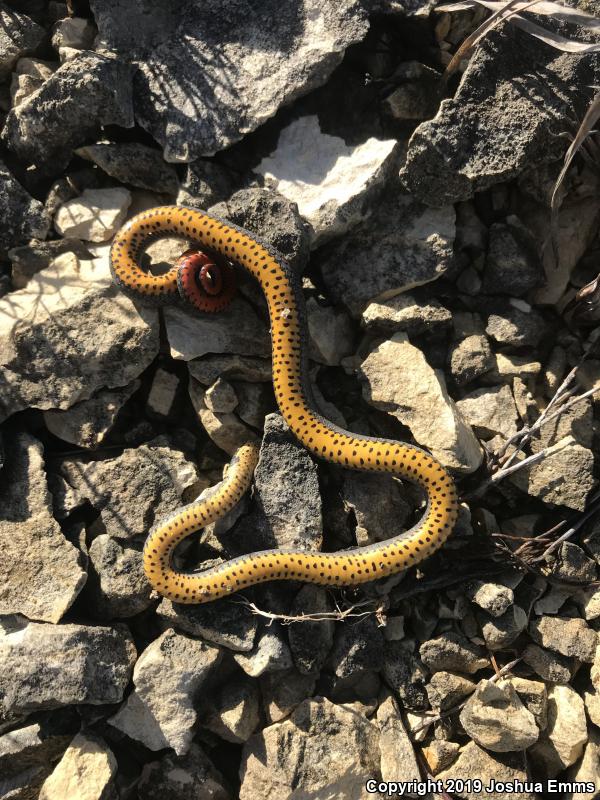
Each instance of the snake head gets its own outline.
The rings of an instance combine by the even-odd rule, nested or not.
[[[580,289],[572,302],[572,318],[575,323],[582,326],[595,325],[600,319],[600,273],[598,276]]]

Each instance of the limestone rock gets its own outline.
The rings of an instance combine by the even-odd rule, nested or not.
[[[504,783],[519,781],[524,783],[528,778],[521,754],[490,753],[472,741],[461,748],[458,758],[451,767],[437,774],[436,779],[446,781],[450,779],[466,781],[475,777],[481,780],[484,787],[488,786],[491,782]],[[498,791],[485,791],[486,800],[535,800],[536,795],[532,792],[522,791],[506,791],[498,789]],[[466,789],[460,793],[463,800],[477,800],[482,796],[480,791]]]
[[[28,406],[46,409],[65,409],[94,395],[99,389],[125,386],[138,376],[156,355],[158,348],[158,320],[156,309],[137,309],[132,302],[103,279],[96,282],[84,273],[74,255],[66,253],[55,260],[52,266],[40,272],[22,289],[0,300],[0,365],[2,369],[3,390],[0,396],[0,420]],[[72,339],[77,339],[77,349],[72,346]],[[70,337],[65,337],[65,330],[70,331]],[[115,352],[121,353],[116,361]]]
[[[321,131],[318,116],[305,116],[294,121],[281,131],[276,149],[257,166],[256,170],[272,183],[279,192],[297,205],[300,213],[311,225],[313,231],[312,246],[317,247],[332,238],[346,233],[367,217],[375,195],[389,176],[395,164],[396,140],[383,141],[371,138],[359,145],[347,145],[344,140]]]
[[[427,686],[427,693],[432,709],[436,711],[445,711],[455,706],[461,701],[473,692],[476,686],[475,682],[461,675],[449,672],[441,671],[437,671],[431,678]]]
[[[530,622],[530,632],[532,637],[538,644],[569,657],[576,657],[581,661],[590,663],[594,661],[597,643],[597,634],[585,621],[579,618],[567,618],[546,616]]]
[[[420,350],[409,343],[407,335],[400,333],[376,347],[361,364],[361,375],[365,383],[363,394],[366,400],[374,406],[394,415],[410,428],[418,444],[425,446],[442,464],[465,473],[474,472],[481,463],[482,455],[480,448],[473,434],[460,417],[453,402],[448,395],[443,376],[429,366]]]
[[[388,697],[379,707],[377,711],[377,720],[380,729],[379,744],[381,763],[381,778],[385,781],[420,781],[420,770],[411,741],[404,726],[398,705],[392,697]]]
[[[151,750],[159,750],[171,746],[177,755],[183,755],[189,750],[197,717],[195,705],[196,696],[207,679],[219,663],[221,655],[217,648],[177,633],[169,628],[145,649],[136,663],[133,675],[134,689],[123,706],[110,720],[110,724],[142,743]]]
[[[33,623],[18,623],[5,635],[0,637],[0,714],[30,712],[41,709],[53,709],[75,704],[103,705],[120,702],[129,681],[136,656],[135,646],[127,630],[122,626],[107,627],[70,624],[54,625]]]
[[[157,610],[158,616],[168,625],[215,644],[236,652],[247,652],[252,650],[258,626],[257,617],[246,607],[232,603],[227,599],[196,606],[178,604],[163,598]]]
[[[386,333],[395,333],[399,331],[404,331],[410,335],[418,335],[428,332],[441,332],[451,326],[452,313],[434,298],[426,301],[420,301],[410,293],[403,293],[383,302],[370,302],[362,314],[361,324],[368,331],[374,330]]]
[[[45,30],[25,14],[20,13],[2,3],[0,7],[0,80],[4,81],[9,75],[14,65],[20,57],[35,50],[41,43],[45,37]]]
[[[94,163],[109,175],[122,183],[155,192],[176,195],[178,188],[178,180],[176,171],[173,167],[165,163],[159,150],[134,142],[120,142],[118,143],[103,143],[81,147],[76,150],[75,154]]]
[[[9,249],[25,244],[32,238],[45,239],[50,226],[50,221],[42,204],[28,193],[15,178],[2,161],[0,161],[0,213],[4,222],[0,230],[0,254],[4,255]]]
[[[272,625],[259,634],[252,650],[248,652],[235,653],[233,658],[246,674],[252,677],[258,677],[268,672],[278,671],[288,669],[293,665],[290,651],[280,626]]]
[[[94,616],[101,619],[126,618],[140,613],[151,605],[151,589],[144,572],[142,560],[142,544],[127,543],[103,533],[94,539],[89,548],[90,572],[86,589]]]
[[[239,800],[253,800],[257,797],[277,797],[290,800],[301,793],[315,793],[321,797],[349,797],[364,800],[369,796],[365,789],[365,782],[379,771],[378,727],[361,714],[342,706],[338,706],[323,697],[304,701],[293,713],[290,719],[270,726],[251,738],[244,747],[240,772],[242,782]]]
[[[197,743],[192,743],[188,752],[181,756],[168,752],[158,761],[154,761],[145,765],[136,789],[139,800],[179,800],[186,795],[195,800],[233,800],[228,790],[223,777]]]
[[[539,736],[539,731],[532,713],[524,706],[512,685],[507,681],[502,681],[495,684],[483,679],[460,713],[460,721],[467,734],[480,746],[493,752],[523,751],[536,742]]]
[[[184,490],[195,483],[197,476],[195,468],[182,452],[174,450],[166,438],[159,438],[134,449],[126,450],[119,456],[99,461],[80,461],[74,458],[63,459],[61,466],[61,473],[68,483],[85,496],[100,514],[101,524],[98,531],[123,539],[128,539],[148,534],[152,526],[182,505],[181,496]]]
[[[290,647],[295,666],[304,675],[318,675],[327,658],[333,642],[335,624],[333,620],[325,620],[312,622],[308,620],[290,625],[288,629],[288,634]],[[290,616],[298,616],[311,614],[315,615],[333,612],[333,605],[327,592],[323,587],[307,584],[301,588],[295,597],[290,610]]]
[[[366,15],[357,0],[348,0],[325,6],[313,0],[300,8],[290,0],[263,3],[249,15],[246,7],[234,5],[224,15],[220,2],[182,5],[176,15],[170,13],[160,4],[131,6],[127,3],[102,0],[93,0],[91,5],[99,31],[99,45],[138,65],[135,81],[137,121],[163,146],[165,159],[170,162],[188,162],[224,149],[272,117],[279,108],[324,83],[341,60],[346,47],[363,38],[368,28]],[[122,25],[123,13],[128,13],[128,25]]]
[[[58,233],[64,236],[82,239],[95,242],[102,242],[112,239],[124,222],[131,200],[131,193],[125,188],[112,188],[110,189],[87,189],[78,197],[68,201],[59,208],[55,218],[55,226]]]
[[[52,513],[52,501],[45,476],[42,444],[27,433],[8,435],[6,442],[6,461],[0,473],[0,504],[3,510],[0,522],[0,539],[3,543],[0,549],[0,614],[20,613],[30,618],[54,623],[58,622],[77,597],[87,578],[80,553],[64,536]]]
[[[93,734],[88,732],[78,734],[72,741],[52,773],[44,783],[39,795],[39,800],[63,800],[63,798],[78,796],[87,800],[116,800],[118,795],[114,781],[117,771],[117,760],[108,746],[101,738]]]
[[[204,717],[202,725],[224,740],[238,744],[247,741],[259,724],[260,719],[259,710],[259,693],[257,684],[252,681],[229,681],[210,697],[208,713]]]
[[[424,642],[420,648],[420,657],[424,664],[433,672],[444,670],[453,671],[468,674],[473,674],[479,670],[489,667],[489,663],[481,649],[469,641],[465,636],[452,632],[447,632],[436,638]]]
[[[93,136],[103,126],[112,124],[130,128],[133,124],[133,112],[131,70],[130,64],[97,52],[83,51],[61,65],[36,92],[10,111],[2,136],[9,149],[26,162],[38,163],[53,175],[67,165],[72,156],[73,148]],[[45,135],[38,135],[41,129]]]
[[[393,186],[380,202],[377,217],[364,225],[359,225],[348,235],[324,248],[321,264],[322,275],[330,297],[335,303],[345,305],[353,315],[359,316],[370,302],[388,300],[397,295],[437,279],[451,266],[453,257],[452,246],[455,231],[454,210],[450,206],[440,209],[432,209],[425,207]]]

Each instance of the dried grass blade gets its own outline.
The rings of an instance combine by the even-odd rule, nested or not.
[[[559,34],[549,30],[515,13],[510,19],[513,24],[547,44],[563,52],[582,54],[589,53],[600,52],[600,43],[589,43],[581,42],[569,39]]]
[[[593,30],[600,30],[600,19],[592,15],[577,9],[547,0],[541,0],[536,5],[535,13],[561,20]],[[435,8],[435,12],[449,12],[470,9],[480,4],[492,11],[502,10],[504,3],[499,0],[463,0],[460,2],[443,4]],[[519,0],[522,4],[520,8],[516,8],[517,12],[522,11],[529,3],[525,0]]]

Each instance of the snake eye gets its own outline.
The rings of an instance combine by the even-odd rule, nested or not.
[[[201,251],[193,249],[187,251],[178,259],[177,266],[178,270],[177,277],[179,292],[182,299],[202,311],[219,311],[227,306],[235,293],[235,273],[232,267],[226,262],[217,262],[207,254]]]

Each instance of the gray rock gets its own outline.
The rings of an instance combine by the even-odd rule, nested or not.
[[[81,797],[98,798],[98,800],[116,800],[117,796],[115,781],[117,774],[117,760],[105,741],[91,732],[81,732],[76,735],[49,777],[45,781],[39,794],[39,800],[62,800],[70,795],[75,785]]]
[[[377,721],[380,730],[379,743],[381,770],[381,778],[385,781],[420,781],[420,770],[412,743],[407,732],[397,703],[392,697],[388,697],[382,702],[377,710]]]
[[[507,439],[517,431],[518,413],[510,387],[505,385],[495,387],[478,389],[468,394],[462,399],[457,401],[456,405],[462,417],[470,425],[477,436],[484,440],[490,439],[497,435]]]
[[[484,788],[494,781],[499,784],[520,782],[524,784],[529,777],[521,754],[491,753],[471,741],[461,749],[458,757],[451,767],[438,773],[435,779],[443,781],[453,780],[472,781],[475,776],[482,782]],[[496,791],[485,791],[486,800],[535,800],[537,794],[527,791],[509,791],[499,787]],[[477,800],[483,795],[475,788],[469,790],[469,783],[460,796],[466,800]]]
[[[11,77],[10,93],[11,93],[12,106],[17,106],[40,88],[44,81],[48,79],[59,65],[39,59],[23,57],[18,60]]]
[[[511,587],[495,583],[487,582],[476,580],[467,585],[465,591],[466,596],[492,616],[498,617],[505,613],[514,602],[514,594]]]
[[[436,638],[423,643],[420,648],[420,658],[430,671],[434,672],[442,670],[473,674],[479,670],[489,667],[488,659],[484,655],[483,650],[458,633],[448,632]]]
[[[178,190],[178,180],[176,171],[173,167],[165,163],[160,152],[153,148],[134,142],[128,143],[103,143],[81,147],[76,150],[75,154],[94,163],[110,176],[123,183],[150,191],[172,195],[176,195]]]
[[[489,230],[489,242],[483,279],[483,291],[489,294],[506,294],[513,297],[518,297],[541,284],[545,277],[539,257],[535,252],[531,242],[519,227],[502,223],[494,223]]]
[[[265,673],[260,679],[260,684],[265,715],[269,724],[280,721],[288,717],[297,706],[313,694],[316,681],[314,676],[291,669],[272,673]]]
[[[112,390],[101,390],[95,396],[74,405],[65,411],[55,410],[44,411],[44,421],[49,431],[62,440],[78,446],[93,449],[99,446],[111,430],[122,407],[140,386],[140,381],[134,380],[125,386]]]
[[[555,136],[555,126],[574,108],[583,110],[590,99],[582,88],[600,80],[599,68],[588,58],[553,52],[549,61],[547,47],[524,32],[512,31],[510,36],[494,31],[473,54],[455,96],[443,101],[435,119],[420,125],[410,140],[406,164],[401,174],[406,186],[424,202],[436,207],[463,200],[496,184],[507,182],[524,170],[539,167],[560,157],[564,149]],[[514,74],[525,76],[523,83],[515,83]]]
[[[412,509],[408,502],[404,499],[401,483],[391,475],[362,473],[354,471],[343,471],[343,490],[342,497],[345,510],[352,513],[356,521],[355,537],[358,545],[363,546],[388,539],[400,532],[405,527]]]
[[[331,620],[325,619],[321,621],[313,621],[307,620],[292,624],[288,628],[289,643],[295,666],[302,675],[318,675],[325,662],[333,643],[335,622]],[[315,615],[330,613],[334,610],[330,596],[323,587],[307,584],[301,588],[295,597],[290,610],[290,616]]]
[[[574,671],[574,665],[572,659],[557,654],[544,649],[534,644],[528,644],[524,650],[522,657],[524,662],[546,681],[554,683],[568,683]]]
[[[426,673],[422,665],[404,641],[389,641],[384,643],[383,652],[383,667],[382,672],[386,682],[390,688],[400,699],[404,708],[417,712],[422,711],[428,708],[428,701],[425,687]]]
[[[5,255],[8,250],[24,244],[33,238],[45,239],[50,225],[50,220],[41,203],[33,198],[17,181],[2,161],[0,161],[0,214],[3,220],[3,224],[0,232],[0,255]]]
[[[548,692],[548,719],[547,736],[562,769],[575,763],[582,753],[588,738],[587,727],[584,702],[580,695],[569,685],[553,685]]]
[[[81,17],[72,16],[59,20],[54,26],[52,37],[52,46],[61,53],[64,49],[77,50],[93,49],[93,45],[96,32],[95,26],[88,20]]]
[[[502,313],[489,315],[485,333],[500,346],[520,347],[525,346],[536,348],[548,334],[548,327],[542,315],[533,309],[522,301],[515,301],[505,307]]]
[[[384,333],[394,333],[398,331],[405,331],[409,336],[432,332],[440,333],[450,327],[453,314],[434,298],[428,301],[419,301],[411,293],[403,293],[383,302],[371,302],[364,311],[361,318],[361,324],[368,331],[380,331]]]
[[[368,29],[366,15],[357,1],[351,0],[325,6],[313,0],[301,8],[291,1],[262,3],[250,16],[246,6],[233,2],[224,9],[219,2],[200,5],[187,1],[174,16],[159,3],[151,6],[103,0],[93,0],[91,5],[99,31],[100,45],[138,64],[135,83],[137,121],[164,147],[165,160],[172,162],[191,161],[202,155],[210,155],[225,148],[272,117],[279,108],[324,83],[341,60],[346,47],[362,39]],[[122,25],[123,14],[128,14],[128,25]]]
[[[454,345],[449,352],[449,365],[453,379],[458,386],[463,386],[473,381],[478,377],[494,368],[494,358],[487,337],[481,334],[473,334],[466,337]]]
[[[323,530],[321,503],[316,465],[306,450],[291,433],[280,415],[272,414],[265,419],[265,431],[254,476],[254,510],[240,521],[232,535],[232,542],[240,553],[274,547],[318,551],[322,548]]]
[[[250,188],[239,190],[226,201],[211,207],[210,212],[219,218],[224,218],[256,235],[266,244],[280,253],[292,268],[301,274],[308,260],[309,242],[309,235],[304,221],[300,215],[297,206],[277,192],[269,189]]]
[[[209,604],[196,606],[176,604],[169,600],[163,599],[157,609],[157,615],[168,625],[217,645],[236,652],[247,652],[252,650],[258,626],[257,618],[250,609],[237,603],[232,603],[229,599],[219,600]]]
[[[158,761],[147,763],[143,768],[136,790],[139,800],[181,800],[182,795],[187,795],[197,800],[232,800],[232,796],[226,788],[224,778],[198,744],[192,743],[188,752],[181,756],[168,752]]]
[[[398,143],[394,140],[369,139],[361,144],[347,144],[342,138],[322,132],[316,115],[297,118],[281,131],[276,149],[255,168],[284,196],[297,205],[300,213],[310,224],[313,232],[311,245],[315,248],[336,237],[343,235],[370,216],[383,186],[397,167]]]
[[[145,649],[136,663],[133,675],[134,689],[125,703],[109,721],[114,727],[153,750],[171,747],[177,755],[183,755],[189,750],[197,717],[196,698],[206,680],[216,669],[221,659],[221,652],[216,648],[168,629]]]
[[[532,620],[529,627],[530,633],[535,642],[544,647],[569,657],[574,657],[581,661],[590,663],[594,661],[597,643],[597,634],[583,619],[546,616],[536,620]]]
[[[596,620],[600,615],[600,590],[595,585],[586,590],[582,589],[576,594],[576,601],[580,607],[583,615],[586,621]]]
[[[439,772],[448,768],[454,761],[459,751],[460,747],[456,742],[433,739],[429,746],[425,747],[422,752],[430,771],[432,775],[436,776]]]
[[[239,186],[240,178],[218,162],[205,159],[198,159],[187,166],[186,172],[177,196],[177,205],[186,206],[203,210],[228,199]]]
[[[207,407],[212,411],[218,413],[227,413],[233,411],[238,404],[238,399],[232,385],[220,377],[206,391],[204,395],[204,401]]]
[[[496,353],[492,358],[492,366],[491,370],[486,370],[481,376],[481,383],[487,385],[493,385],[512,382],[516,379],[530,383],[534,383],[533,382],[541,371],[541,366],[540,362],[532,360],[532,356],[528,356],[500,353]]]
[[[238,295],[229,307],[216,315],[201,315],[195,311],[173,306],[165,307],[162,312],[165,321],[166,331],[172,358],[188,361],[210,353],[227,354],[235,354],[239,356],[268,356],[271,351],[268,329],[249,303]]]
[[[377,217],[365,225],[360,225],[348,235],[326,247],[322,256],[321,270],[330,298],[337,304],[344,305],[358,317],[372,300],[382,301],[437,279],[453,264],[452,244],[454,237],[454,211],[451,206],[440,209],[430,209],[417,202],[410,196],[396,190],[387,193],[380,203]]]
[[[427,686],[427,693],[431,707],[435,712],[446,711],[455,706],[462,700],[472,694],[476,687],[476,683],[465,676],[449,672],[440,671],[433,674]]]
[[[546,685],[542,681],[531,680],[519,677],[511,677],[510,682],[525,706],[533,715],[540,731],[544,731],[547,725],[547,711],[548,701]]]
[[[54,625],[38,623],[20,623],[13,630],[0,638],[0,714],[30,712],[43,709],[55,709],[74,704],[102,705],[120,702],[129,681],[136,656],[135,646],[126,628],[120,625],[112,627],[90,626],[72,624]]]
[[[597,572],[595,563],[592,559],[587,557],[582,549],[572,542],[566,541],[562,543],[557,555],[557,559],[553,569],[553,574],[558,578],[574,583],[588,584],[595,581]]]
[[[133,115],[131,73],[128,63],[93,52],[82,52],[58,68],[39,90],[9,112],[2,137],[9,148],[22,160],[38,164],[54,175],[69,163],[74,148],[96,134],[105,125],[118,125],[129,128],[134,124]],[[43,136],[38,135],[40,130],[45,131]]]
[[[395,416],[410,429],[418,444],[427,447],[442,464],[465,473],[474,472],[482,461],[481,449],[472,432],[461,418],[448,394],[442,373],[431,368],[426,361],[422,352],[410,343],[406,334],[398,333],[372,350],[360,366],[360,376],[365,382],[362,395],[370,404]]]
[[[274,413],[277,407],[272,385],[246,382],[235,382],[234,388],[238,401],[236,413],[243,422],[259,430],[263,430],[265,417],[270,413]]]
[[[205,398],[206,393],[196,381],[191,380],[188,387],[191,402],[200,421],[210,439],[222,450],[232,456],[241,445],[250,441],[256,441],[256,434],[242,422],[236,414],[225,412],[216,412],[210,408]]]
[[[151,605],[151,587],[144,573],[142,557],[142,544],[126,543],[104,534],[95,538],[89,548],[90,565],[88,582],[86,588],[93,616],[101,619],[126,618],[140,613]]]
[[[14,289],[23,289],[32,277],[37,273],[50,266],[54,258],[66,252],[72,252],[81,260],[90,259],[91,255],[84,243],[77,239],[60,239],[48,241],[33,239],[28,244],[13,248],[7,253],[12,265],[12,283]]]
[[[393,76],[393,83],[395,87],[391,93],[385,97],[382,106],[384,112],[394,119],[401,121],[420,121],[432,118],[436,113],[444,93],[443,82],[439,73],[433,69],[416,61],[401,62],[395,70]]]
[[[313,296],[306,301],[307,321],[310,339],[309,346],[309,352],[310,358],[322,364],[332,366],[339,365],[342,359],[354,353],[354,343],[355,335],[352,323],[346,312],[329,306],[319,304]]]
[[[335,638],[329,661],[337,677],[342,678],[357,676],[364,672],[379,671],[382,666],[384,654],[384,638],[381,630],[374,616],[367,616],[351,626],[339,626]]]
[[[496,617],[490,617],[481,621],[481,629],[486,645],[490,651],[503,650],[513,643],[527,626],[528,618],[526,611],[520,605],[514,605],[500,616]]]
[[[0,420],[24,408],[63,409],[92,396],[100,389],[125,386],[140,374],[158,352],[158,319],[156,309],[136,309],[132,301],[102,279],[93,280],[72,253],[58,257],[52,266],[42,271],[31,280],[26,288],[0,300],[0,364],[2,371],[0,401]],[[115,360],[115,352],[121,353],[119,359]],[[77,348],[71,345],[76,338]]]
[[[23,56],[36,50],[46,36],[45,30],[28,16],[13,9],[1,2],[0,7],[0,81],[6,80],[16,62]]]
[[[41,770],[39,774],[39,787],[51,770],[51,766],[62,754],[69,743],[76,728],[76,720],[67,712],[64,716],[60,712],[38,722],[12,730],[8,733],[0,736],[0,766],[2,777],[5,782],[33,768]]]
[[[107,533],[111,536],[126,539],[148,534],[152,526],[182,505],[181,496],[184,490],[195,483],[197,477],[195,468],[182,452],[174,450],[167,439],[161,437],[135,449],[125,450],[120,456],[100,461],[83,462],[76,459],[66,459],[62,461],[61,472],[69,484],[85,496],[100,514],[101,524],[96,526],[99,532]]]
[[[539,732],[534,716],[523,704],[510,682],[504,680],[494,684],[484,678],[480,683],[460,713],[460,721],[466,733],[480,746],[490,751],[503,753],[514,751],[523,751],[536,742],[539,736]]]
[[[0,614],[22,614],[30,618],[54,623],[58,622],[77,597],[86,580],[80,553],[64,536],[52,513],[52,502],[45,476],[42,444],[27,433],[7,435],[5,464],[0,472],[0,503],[3,510],[0,526],[0,539],[3,543],[0,553]]]
[[[367,780],[377,774],[380,766],[379,738],[377,726],[363,715],[349,708],[336,705],[324,698],[304,701],[293,713],[290,719],[270,726],[254,736],[244,746],[240,771],[242,782],[239,800],[254,800],[258,797],[276,797],[289,800],[293,797],[312,794],[319,797],[346,798],[364,796],[364,787]]]
[[[158,369],[154,376],[147,401],[147,407],[149,414],[159,417],[168,417],[173,411],[180,383],[179,377],[175,374],[162,369]]]
[[[266,382],[271,383],[272,379],[271,360],[234,354],[226,354],[216,355],[208,354],[199,359],[188,362],[188,369],[191,376],[204,386],[209,386],[221,377],[226,381],[241,380],[251,382]]]
[[[593,414],[592,403],[585,400],[562,412],[559,417],[544,424],[537,435],[532,441],[532,451],[537,452],[558,442],[569,435],[579,444],[586,448],[593,449]]]
[[[258,726],[260,720],[259,707],[259,690],[256,682],[247,680],[233,680],[228,682],[211,695],[207,712],[203,717],[202,726],[226,741],[240,744],[248,740]]]
[[[290,651],[282,630],[278,625],[271,625],[259,634],[251,651],[234,653],[233,658],[246,674],[252,677],[258,677],[268,672],[275,672],[289,669],[293,664]]]
[[[593,471],[594,463],[594,455],[592,451],[576,443],[572,436],[566,436],[549,449],[546,456],[540,461],[515,472],[509,479],[513,483],[521,490],[548,503],[565,506],[578,511],[584,511],[587,499],[596,484]]]

